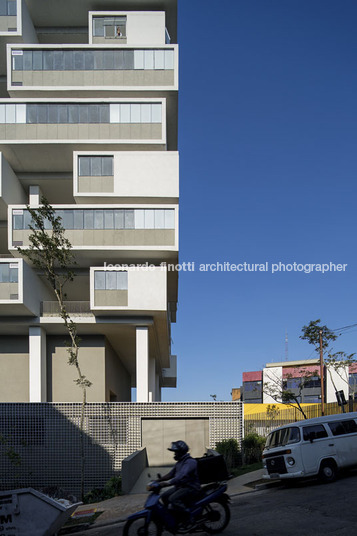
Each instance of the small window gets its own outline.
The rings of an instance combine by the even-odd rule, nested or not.
[[[328,437],[328,435],[323,425],[311,425],[313,426],[309,426],[303,427],[303,437],[304,441],[307,441],[319,439],[323,438]]]
[[[348,434],[353,433],[357,433],[357,425],[355,421],[353,420],[346,420],[342,421],[332,422],[328,424],[330,428],[333,435],[335,436]]]

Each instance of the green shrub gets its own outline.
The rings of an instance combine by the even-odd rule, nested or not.
[[[215,450],[224,457],[227,467],[229,473],[236,467],[241,464],[241,454],[237,440],[232,438],[231,439],[224,440],[216,444]]]
[[[104,488],[95,488],[87,493],[84,497],[83,502],[87,504],[99,502],[112,498],[116,496],[121,495],[122,491],[121,483],[121,477],[114,477],[109,478],[111,479],[105,484]]]
[[[262,452],[265,444],[266,439],[264,437],[260,436],[255,432],[251,432],[245,436],[245,437],[242,441],[242,447],[244,459],[244,464],[252,464],[261,461]]]

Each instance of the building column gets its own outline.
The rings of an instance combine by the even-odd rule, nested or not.
[[[136,401],[139,402],[149,402],[149,356],[148,333],[148,327],[137,327],[136,330],[136,394],[137,392]]]
[[[40,327],[30,327],[29,330],[29,402],[47,402],[47,383],[46,334],[45,330]]]
[[[156,363],[155,358],[149,358],[149,402],[153,402],[157,400],[156,397],[156,387],[155,383],[156,371]]]
[[[160,402],[161,400],[161,393],[160,382],[160,378],[159,374],[156,374],[155,383],[156,383],[155,387],[156,391],[156,398],[155,396],[156,401]]]

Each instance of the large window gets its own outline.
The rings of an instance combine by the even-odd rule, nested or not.
[[[333,435],[335,436],[348,434],[353,433],[357,433],[357,425],[355,421],[351,419],[351,420],[336,421],[328,423],[329,428],[330,428]]]
[[[174,69],[174,53],[173,49],[128,49],[80,50],[76,49],[70,50],[21,50],[17,49],[12,51],[12,69],[15,71],[79,71],[84,70],[88,71],[93,70],[170,70]]]
[[[94,271],[94,290],[128,290],[128,273],[124,271]]]
[[[93,104],[77,103],[55,104],[36,103],[32,104],[0,104],[0,124],[12,124],[16,123],[27,124],[88,124],[92,123],[101,124],[115,123],[119,124],[128,123],[161,123],[162,117],[162,107],[161,103],[133,103]]]
[[[114,156],[78,156],[78,176],[113,176],[113,164]]]
[[[56,215],[62,218],[63,227],[68,230],[122,229],[175,229],[175,222],[174,209],[69,209],[56,210]],[[20,230],[28,229],[31,222],[31,218],[30,213],[26,210],[16,208],[13,212],[13,230]],[[45,228],[50,229],[49,221]]]
[[[16,0],[0,0],[0,16],[16,16],[17,12],[17,9]]]
[[[93,36],[96,37],[115,38],[126,37],[126,16],[113,16],[111,17],[93,17]]]
[[[18,265],[14,266],[13,263],[0,263],[0,283],[18,283]]]

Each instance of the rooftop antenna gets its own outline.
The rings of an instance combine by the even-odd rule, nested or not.
[[[288,361],[288,333],[286,329],[285,332],[285,361]]]

